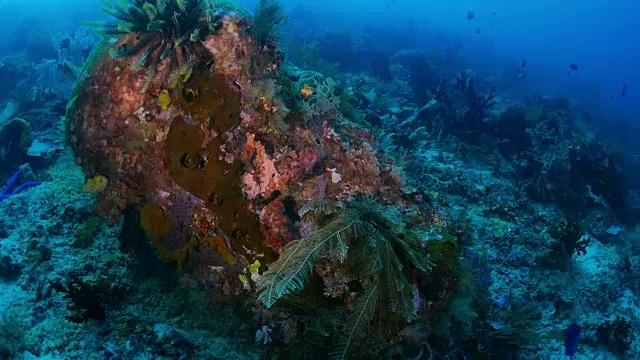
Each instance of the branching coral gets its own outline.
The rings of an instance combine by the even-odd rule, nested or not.
[[[456,103],[455,114],[456,122],[449,125],[457,128],[457,133],[466,140],[473,142],[477,142],[480,140],[478,136],[487,127],[484,123],[488,111],[494,104],[495,93],[493,89],[489,89],[489,93],[483,97],[476,91],[475,79],[470,70],[465,70],[458,74],[455,86],[455,90],[453,102]]]
[[[603,143],[595,139],[591,139],[569,149],[568,154],[569,172],[568,185],[578,194],[591,198],[586,202],[600,205],[605,202],[615,211],[622,211],[625,207],[624,178],[624,164],[622,154],[611,150]]]
[[[526,108],[511,108],[502,113],[494,129],[494,135],[498,137],[498,149],[506,156],[517,158],[517,174],[519,186],[525,190],[528,196],[537,200],[553,201],[565,209],[582,209],[586,205],[598,207],[608,206],[617,214],[625,208],[624,177],[624,162],[620,152],[616,151],[590,135],[575,133],[575,124],[570,115],[566,98],[549,98],[533,97]]]
[[[445,81],[441,81],[430,90],[434,97],[428,105],[435,101],[439,105],[433,109],[438,111],[441,119],[443,119],[442,124],[437,124],[438,117],[434,116],[428,117],[420,113],[416,114],[421,122],[429,132],[444,130],[447,134],[451,134],[471,143],[479,143],[488,130],[493,130],[484,122],[489,110],[494,104],[495,92],[490,88],[488,94],[483,96],[477,91],[474,77],[470,69],[458,73],[452,90],[447,86]],[[431,106],[425,106],[425,110]]]

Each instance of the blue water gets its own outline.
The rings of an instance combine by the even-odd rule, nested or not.
[[[640,111],[638,103],[640,77],[638,70],[640,52],[636,34],[640,33],[640,24],[637,20],[640,4],[631,0],[621,0],[614,4],[604,0],[583,1],[571,0],[560,2],[549,0],[523,2],[501,1],[425,1],[421,4],[413,1],[393,0],[389,1],[284,1],[285,6],[292,22],[308,22],[313,20],[317,30],[362,31],[363,27],[375,27],[399,30],[394,39],[395,44],[401,46],[404,38],[416,39],[419,46],[428,47],[430,38],[439,34],[459,38],[474,64],[495,69],[512,67],[517,68],[523,58],[528,61],[526,88],[533,91],[569,94],[575,101],[596,103],[600,106],[619,109],[632,116]],[[105,19],[98,1],[30,1],[4,0],[1,4],[3,10],[0,16],[3,34],[9,34],[15,26],[26,19],[32,19],[52,30],[72,30],[88,19],[97,20]],[[575,62],[581,67],[575,76],[567,77],[567,65]],[[619,98],[623,82],[631,86],[624,100]],[[476,12],[476,18],[470,21],[465,18],[468,11]],[[256,2],[237,1],[252,10]],[[592,97],[594,89],[599,89],[600,97]],[[608,95],[613,95],[615,99],[611,101]],[[481,34],[473,33],[480,28]]]

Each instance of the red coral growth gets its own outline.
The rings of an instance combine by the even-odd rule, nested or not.
[[[260,222],[262,230],[265,236],[266,245],[272,249],[278,251],[287,243],[288,243],[294,239],[290,230],[290,223],[288,218],[284,213],[285,207],[281,197],[270,202],[260,213]]]
[[[109,178],[109,186],[100,194],[99,209],[114,220],[129,206],[140,207],[151,204],[163,209],[172,226],[169,234],[158,237],[160,245],[177,258],[192,266],[194,274],[201,274],[206,281],[219,275],[211,273],[211,265],[230,267],[231,253],[238,262],[237,268],[251,264],[257,255],[267,265],[276,255],[271,249],[279,250],[295,237],[312,233],[315,229],[303,222],[295,223],[289,212],[312,200],[348,200],[359,193],[373,194],[386,203],[397,202],[401,195],[402,179],[394,163],[377,154],[373,134],[359,125],[337,117],[335,108],[324,114],[305,114],[303,110],[287,110],[279,87],[284,86],[273,76],[283,58],[273,43],[261,48],[252,47],[243,21],[230,16],[223,19],[223,29],[203,39],[204,51],[195,58],[189,80],[181,76],[175,85],[166,60],[160,63],[155,73],[132,70],[138,57],[111,58],[106,53],[83,83],[82,89],[69,113],[69,141],[87,175],[101,174]],[[273,98],[258,100],[250,95],[249,86],[258,81],[274,85]],[[165,100],[171,100],[162,107],[159,101],[161,97]],[[338,290],[340,283],[327,285]]]
[[[249,170],[242,176],[242,183],[244,191],[249,199],[254,199],[260,196],[268,198],[272,195],[274,191],[284,189],[284,183],[286,183],[286,179],[282,177],[276,168],[275,161],[272,157],[267,154],[264,145],[260,142],[255,140],[255,134],[247,134],[247,140],[243,149],[242,158],[253,158],[252,164],[254,168]]]
[[[332,181],[341,192],[341,197],[345,199],[357,193],[367,193],[371,194],[376,193],[381,189],[380,172],[380,165],[376,153],[370,143],[363,142],[356,148],[352,149],[336,154],[335,158],[337,163],[331,167],[332,175]]]
[[[246,137],[247,139],[243,147],[241,154],[241,158],[243,161],[247,161],[251,159],[254,154],[255,154],[256,150],[255,134],[251,133],[248,133]]]
[[[300,181],[303,175],[311,170],[321,159],[321,154],[317,149],[311,148],[306,148],[301,150],[289,152],[284,159],[278,166],[278,170],[287,180],[287,182],[295,182]]]
[[[311,147],[319,145],[317,140],[322,134],[322,129],[316,126],[317,127],[313,127],[305,128],[297,127],[290,132],[289,138],[294,144],[305,147]]]
[[[323,152],[326,156],[327,160],[324,165],[325,175],[329,181],[327,191],[327,195],[331,198],[343,200],[348,200],[354,195],[360,193],[374,194],[380,196],[381,200],[391,203],[399,201],[405,182],[399,169],[391,159],[380,154],[376,151],[374,137],[372,133],[355,124],[347,123],[339,125],[340,136],[332,125],[325,121],[322,125]],[[342,137],[350,142],[346,145]],[[304,190],[312,190],[307,185]]]
[[[245,109],[241,113],[240,118],[241,116],[241,122],[242,130],[246,132],[254,132],[258,130],[264,123],[264,119],[262,114]]]
[[[330,179],[326,174],[322,174],[315,177],[304,183],[300,196],[299,200],[303,203],[328,197],[327,192],[327,186],[329,185]]]
[[[406,182],[404,179],[400,169],[394,165],[390,165],[380,170],[380,178],[382,185],[381,193],[382,197],[388,200],[395,199],[397,202],[397,197],[403,190],[405,188]]]
[[[323,132],[322,139],[326,144],[340,144],[341,140],[340,136],[337,134],[335,130],[328,121],[324,121],[322,125]]]
[[[341,133],[348,134],[348,138],[357,141],[366,142],[372,144],[375,142],[375,138],[374,134],[370,131],[368,131],[361,127],[353,123],[344,123],[340,128]]]
[[[302,180],[304,174],[308,173],[321,159],[321,155],[319,150],[315,148],[306,148],[296,151],[291,151],[281,155],[277,159],[267,154],[265,147],[260,141],[255,140],[255,134],[249,133],[241,154],[241,158],[246,162],[250,161],[248,170],[242,177],[243,188],[249,200],[259,197],[268,198],[277,190],[283,192],[288,189],[288,185]]]
[[[243,80],[246,75],[244,65],[253,56],[252,51],[253,47],[248,46],[248,39],[241,35],[241,28],[244,24],[242,19],[228,16],[224,16],[222,22],[223,29],[206,38],[202,43],[211,53],[215,55],[216,60],[214,64],[215,71],[239,82],[244,82]]]

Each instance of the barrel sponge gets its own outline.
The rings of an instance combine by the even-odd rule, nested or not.
[[[31,131],[29,123],[25,120],[21,118],[14,118],[4,123],[0,127],[0,147],[2,159],[3,161],[7,159],[22,159],[27,156],[27,151],[32,141]]]

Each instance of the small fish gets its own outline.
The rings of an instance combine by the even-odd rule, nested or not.
[[[623,82],[623,88],[621,94],[621,95],[623,98],[626,94],[628,90],[628,88],[627,84]]]
[[[569,65],[570,70],[574,71],[578,70],[579,66],[577,64],[573,63]]]
[[[518,74],[518,78],[522,79],[524,77],[524,73],[523,72],[519,72]]]
[[[480,34],[481,33],[481,29],[480,28],[476,28],[474,31],[475,34]]]
[[[525,69],[527,65],[527,60],[522,60],[521,65],[521,69]]]
[[[471,11],[468,11],[467,16],[467,20],[469,21],[475,18],[475,12]]]
[[[598,96],[600,92],[600,91],[597,87],[595,90],[594,88],[593,94],[596,96]]]

